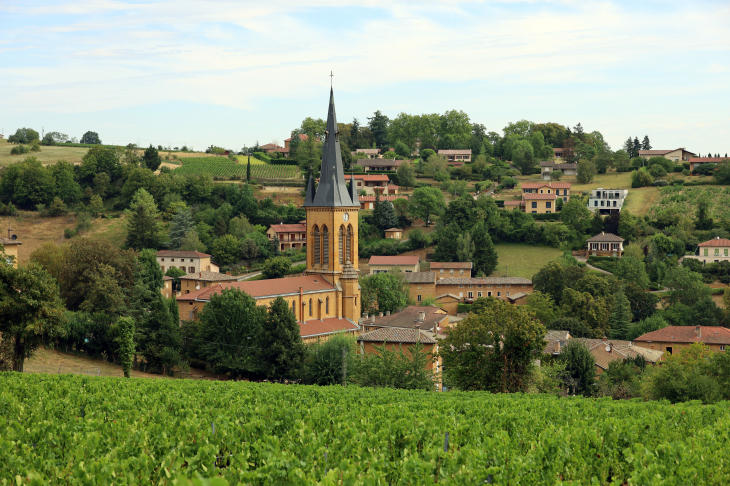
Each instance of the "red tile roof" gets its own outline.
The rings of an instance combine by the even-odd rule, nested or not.
[[[273,149],[282,148],[277,145],[278,144],[270,143],[259,147],[262,149]]]
[[[395,232],[399,231],[401,232],[404,230],[397,228],[392,228],[384,230],[386,232]]]
[[[210,257],[211,255],[195,251],[181,251],[164,250],[156,252],[156,257],[168,257],[191,258],[203,258]]]
[[[472,269],[472,262],[431,262],[430,265],[431,269],[448,269],[452,268],[459,269]]]
[[[336,289],[322,277],[316,276],[303,276],[300,277],[273,279],[255,281],[229,282],[223,283],[202,289],[192,293],[179,296],[177,300],[185,301],[196,300],[209,301],[212,295],[222,292],[223,290],[232,288],[240,290],[255,298],[283,295],[291,295],[298,294],[301,286],[304,293],[334,290]]]
[[[277,225],[271,225],[270,229],[272,229],[277,233],[302,232],[306,232],[306,226],[303,224],[279,224]]]
[[[554,188],[559,189],[568,189],[571,187],[571,183],[563,182],[525,182],[521,184],[522,189],[536,189],[544,187]]]
[[[686,152],[690,154],[694,155],[694,153],[688,151],[683,148],[676,148],[678,149],[664,150],[666,149],[646,150],[639,150],[639,156],[659,156],[664,155],[671,152],[679,151]]]
[[[420,256],[415,256],[400,255],[398,256],[371,256],[369,261],[369,265],[389,265],[398,266],[396,265],[411,266],[416,265],[420,263]]]
[[[527,194],[523,194],[524,199],[527,200],[552,200],[556,199],[556,195],[554,194],[545,194],[525,193]]]
[[[308,135],[304,134],[299,134],[300,141],[308,140]],[[289,138],[285,140],[285,142],[289,142],[293,139],[291,138]]]
[[[0,244],[5,245],[18,245],[23,244],[18,240],[14,240],[2,237],[0,237]]]
[[[635,339],[636,342],[667,342],[690,343],[698,342],[708,344],[726,344],[730,345],[730,329],[724,327],[706,326],[669,326],[662,329],[645,334]],[[697,333],[699,327],[699,337]]]
[[[398,312],[380,317],[374,315],[362,320],[362,326],[370,328],[382,327],[395,328],[409,328],[413,329],[417,325],[424,331],[435,330],[442,323],[447,323],[449,316],[447,312],[436,306],[423,306],[411,305]],[[421,311],[424,315],[423,320],[419,320]],[[421,273],[417,272],[413,274]]]
[[[303,323],[299,321],[300,331],[300,336],[303,338],[320,336],[342,331],[353,331],[359,329],[358,325],[347,319],[343,318],[326,318],[322,320],[317,319],[309,320]]]
[[[698,246],[701,247],[730,247],[730,241],[729,239],[725,239],[715,238],[716,239],[709,240],[699,244]]]
[[[726,159],[729,159],[726,157],[691,157],[689,160],[690,163],[699,163],[712,162],[717,163],[721,162]]]
[[[438,341],[432,335],[422,330],[398,328],[383,328],[365,333],[358,337],[358,341],[369,342],[407,343],[415,343],[420,342],[426,344],[434,344]]]
[[[554,153],[564,152],[563,151],[565,150],[562,148],[554,148]]]
[[[626,240],[616,235],[609,233],[603,232],[587,240],[587,242],[622,242]]]
[[[389,181],[389,177],[387,175],[383,174],[367,175],[369,174],[355,174],[353,178],[357,180],[370,181],[382,181],[386,182]]]

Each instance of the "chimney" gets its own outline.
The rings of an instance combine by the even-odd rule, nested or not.
[[[203,271],[199,272],[199,278],[202,278],[202,272]]]
[[[227,271],[226,274],[226,275],[231,276],[232,276],[232,275],[231,271]]]
[[[424,322],[425,320],[425,311],[419,311],[418,316],[418,322]]]
[[[420,330],[420,326],[421,328],[420,324],[416,324],[415,327],[416,330]]]
[[[605,232],[603,231],[602,230],[601,235],[605,235]]]
[[[383,317],[384,313],[383,315],[383,312],[379,312],[379,317]]]
[[[391,311],[387,310],[385,315],[388,316],[391,314]]]
[[[607,337],[604,335],[602,339],[603,342],[605,343],[607,341]]]
[[[368,314],[367,312],[363,312],[362,315],[363,320],[367,320],[368,318]]]
[[[697,325],[695,329],[696,335],[697,338],[701,338],[701,326]]]

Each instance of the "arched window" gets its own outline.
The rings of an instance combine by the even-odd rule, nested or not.
[[[346,246],[346,253],[350,261],[350,262],[354,262],[354,256],[352,253],[352,245],[353,233],[352,226],[348,225],[347,233]]]
[[[323,264],[325,267],[329,267],[329,253],[330,249],[329,238],[329,232],[327,227],[323,226],[322,232],[323,246],[322,252],[323,256]]]
[[[325,306],[325,314],[328,315],[329,313],[329,297],[326,297]]]
[[[309,300],[309,316],[312,317],[313,315],[313,302],[311,298]]]
[[[340,265],[344,264],[343,255],[344,257],[344,227],[340,225],[339,232],[338,247],[339,257],[339,261]]]
[[[318,265],[322,262],[320,261],[321,239],[320,234],[318,226],[314,225],[314,265]]]

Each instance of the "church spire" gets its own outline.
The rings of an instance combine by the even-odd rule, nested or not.
[[[335,110],[333,91],[331,88],[322,160],[319,185],[315,194],[311,183],[307,190],[307,196],[304,206],[323,207],[352,207],[360,204],[354,202],[345,182],[338,129]],[[310,200],[310,186],[312,191],[314,197]]]

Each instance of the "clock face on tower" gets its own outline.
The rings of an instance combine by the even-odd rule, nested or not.
[[[343,221],[347,222],[349,219],[349,213],[344,213],[343,217]]]

